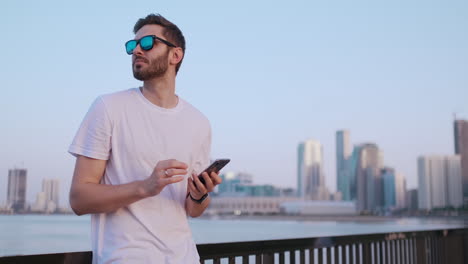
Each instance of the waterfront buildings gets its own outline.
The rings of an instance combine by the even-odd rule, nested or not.
[[[455,119],[454,124],[454,134],[455,154],[460,156],[461,168],[461,173],[463,189],[463,194],[464,204],[468,204],[468,120],[459,120]]]
[[[10,169],[8,173],[7,201],[7,207],[11,209],[14,213],[18,212],[22,212],[26,210],[26,199],[27,177],[27,169],[20,169],[16,168],[14,169]]]
[[[459,155],[454,155],[452,156],[423,156],[418,158],[418,184],[419,188],[418,195],[418,199],[419,209],[426,210],[437,208],[455,207],[456,208],[461,207],[463,202],[462,189],[461,160]]]
[[[297,187],[298,197],[305,200],[329,200],[329,193],[325,185],[325,179],[323,169],[323,148],[319,141],[309,139],[299,144],[298,146],[297,182]]]
[[[349,131],[345,130],[340,130],[336,132],[336,168],[337,186],[337,190],[341,193],[342,199],[347,201],[351,200],[351,177],[352,175],[349,166],[349,162],[351,155],[350,138]]]

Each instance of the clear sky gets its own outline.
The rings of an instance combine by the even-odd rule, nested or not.
[[[258,184],[268,183],[285,187],[296,187],[297,143],[312,138],[323,142],[326,180],[330,190],[336,190],[335,159],[335,132],[339,129],[350,129],[352,143],[375,142],[383,151],[386,165],[394,167],[406,177],[409,187],[417,187],[416,159],[420,155],[453,154],[453,112],[468,118],[468,1],[441,0],[437,1],[296,1],[74,1],[19,1],[3,1],[0,8],[1,55],[0,64],[1,103],[0,108],[0,202],[5,201],[8,170],[16,166],[28,168],[28,187],[27,200],[34,202],[43,178],[62,178],[62,201],[66,201],[75,159],[66,151],[82,119],[92,102],[98,95],[140,86],[131,74],[130,57],[125,53],[124,42],[133,38],[132,29],[137,19],[151,13],[160,13],[180,27],[187,40],[186,56],[177,78],[177,93],[197,107],[210,119],[213,131],[212,158],[228,157],[232,159],[229,170],[250,172]]]

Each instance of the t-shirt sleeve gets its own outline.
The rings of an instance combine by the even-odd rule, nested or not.
[[[87,113],[78,130],[68,150],[69,153],[75,156],[80,155],[96,159],[104,160],[108,160],[110,155],[111,147],[112,124],[102,97],[98,97],[94,102]]]

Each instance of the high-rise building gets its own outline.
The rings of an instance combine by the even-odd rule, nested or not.
[[[14,169],[10,169],[8,175],[7,203],[7,206],[11,208],[15,212],[20,212],[26,210],[26,197],[27,169]]]
[[[42,183],[42,192],[44,192],[46,197],[46,201],[49,202],[53,202],[57,208],[59,206],[59,202],[60,184],[60,180],[58,179],[44,179]]]
[[[459,207],[463,204],[462,193],[461,165],[460,156],[456,155],[454,156],[424,156],[418,158],[418,187],[419,185],[418,197],[419,209],[428,210],[435,208],[455,207]]]
[[[463,183],[463,196],[464,204],[468,204],[468,120],[454,120],[454,136],[455,150],[455,154],[460,155],[461,159],[461,172]]]
[[[377,145],[372,143],[366,143],[357,147],[357,151],[352,154],[357,156],[353,157],[356,168],[355,174],[356,180],[357,204],[358,211],[374,211],[383,207],[383,187],[381,175],[381,169],[383,166],[383,153],[379,150]]]
[[[381,170],[383,184],[383,188],[384,198],[383,204],[386,209],[390,209],[396,207],[396,192],[395,169],[386,167]]]
[[[407,207],[406,198],[406,180],[404,176],[400,173],[397,172],[395,175],[395,192],[396,204],[396,208],[405,208]]]
[[[350,140],[349,131],[345,130],[341,130],[336,132],[336,165],[337,185],[337,189],[341,194],[343,200],[351,200],[351,177],[352,175],[349,166],[349,161],[351,154]]]
[[[349,174],[350,196],[350,200],[352,200],[356,201],[357,199],[357,172],[359,164],[361,149],[362,149],[362,145],[355,145],[351,156],[348,161]]]
[[[462,166],[461,168],[462,163],[461,158],[458,154],[453,156],[446,156],[446,169],[447,191],[447,206],[457,208],[461,207],[463,204],[462,171]]]
[[[313,140],[308,140],[298,145],[298,173],[297,184],[298,196],[307,200],[326,200],[329,198],[329,194],[325,186],[325,180],[323,170],[323,150],[320,142]]]
[[[410,211],[416,211],[418,208],[418,190],[416,189],[411,189],[406,192],[406,208]]]
[[[397,172],[392,168],[386,167],[381,170],[381,174],[383,185],[383,204],[384,208],[388,209],[399,208],[406,208],[406,183],[405,179],[402,174]]]

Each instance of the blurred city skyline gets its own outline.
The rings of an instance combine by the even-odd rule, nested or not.
[[[28,201],[33,203],[43,178],[61,178],[61,202],[66,202],[75,159],[66,151],[81,121],[92,102],[98,95],[126,89],[141,85],[132,77],[129,57],[125,54],[123,43],[133,37],[132,28],[137,19],[151,13],[160,13],[179,26],[187,39],[187,53],[177,80],[177,93],[202,111],[211,121],[213,132],[212,159],[226,157],[232,160],[226,171],[243,171],[252,174],[256,183],[267,183],[285,187],[296,187],[298,143],[311,138],[321,142],[324,150],[324,168],[326,187],[336,191],[335,131],[343,129],[350,131],[352,145],[370,142],[377,144],[384,154],[385,163],[404,175],[409,190],[417,185],[417,158],[422,155],[448,155],[454,153],[453,130],[453,114],[462,119],[468,119],[468,74],[467,1],[393,1],[389,3],[362,1],[308,2],[304,1],[272,2],[265,1],[226,3],[169,3],[139,2],[138,6],[116,1],[95,3],[90,1],[77,3],[17,1],[5,3],[0,11],[0,27],[4,34],[0,47],[4,52],[0,66],[0,85],[3,89],[0,120],[2,127],[0,159],[0,186],[6,186],[9,168],[28,168]],[[0,191],[0,204],[6,200],[5,189]]]

